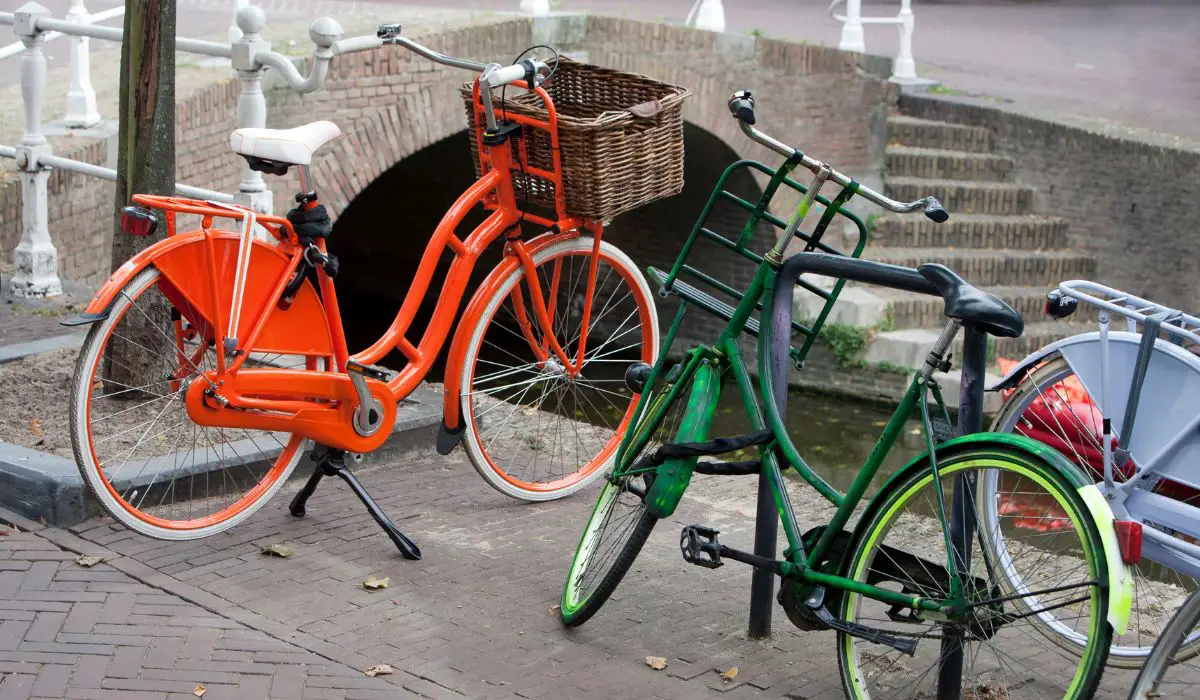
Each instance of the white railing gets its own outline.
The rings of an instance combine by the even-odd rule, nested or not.
[[[695,0],[695,1],[684,24],[703,30],[718,32],[724,32],[726,27],[724,10],[722,0]]]
[[[48,181],[51,167],[114,181],[116,170],[55,155],[41,128],[46,79],[46,58],[42,49],[51,34],[70,36],[72,40],[93,38],[121,43],[124,29],[97,25],[99,15],[88,15],[81,0],[73,0],[67,20],[52,19],[48,10],[32,1],[12,13],[0,12],[0,24],[12,25],[21,45],[21,89],[25,115],[25,133],[16,147],[0,145],[0,157],[14,158],[19,171],[22,190],[22,237],[13,255],[14,269],[9,288],[16,297],[46,297],[62,293],[57,273],[57,254],[48,229]],[[238,38],[228,44],[180,37],[176,39],[176,50],[229,59],[241,85],[237,106],[237,128],[266,126],[266,103],[261,84],[266,69],[274,69],[291,89],[305,94],[323,87],[330,61],[338,54],[375,48],[379,43],[373,36],[342,40],[342,27],[330,17],[319,18],[310,25],[309,32],[314,48],[310,75],[302,76],[292,59],[270,50],[270,43],[261,39],[266,17],[260,8],[235,0]],[[245,167],[237,192],[231,195],[177,183],[176,193],[199,198],[231,202],[265,213],[272,211],[272,197],[260,173]],[[98,122],[86,61],[87,44],[75,44],[84,55],[84,61],[72,63],[72,81],[68,93],[68,113],[79,126]],[[76,105],[72,113],[72,91],[78,86]]]
[[[838,48],[841,50],[862,53],[866,53],[864,26],[868,24],[892,24],[897,25],[899,44],[893,68],[892,82],[912,85],[929,84],[935,81],[920,78],[917,74],[912,49],[912,39],[915,26],[915,16],[911,8],[911,0],[901,0],[899,13],[893,17],[861,17],[861,0],[832,0],[829,6],[829,15],[842,23],[842,31]],[[846,7],[846,15],[835,14],[836,7],[844,3]]]

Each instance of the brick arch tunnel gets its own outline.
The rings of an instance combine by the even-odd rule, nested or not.
[[[352,353],[374,342],[390,325],[404,298],[430,236],[448,207],[473,181],[473,168],[465,130],[421,148],[390,167],[353,198],[337,218],[329,245],[342,261],[342,269],[336,282],[348,344]],[[655,202],[616,218],[605,232],[605,239],[625,251],[643,271],[648,265],[669,269],[723,171],[739,156],[717,136],[690,123],[685,123],[685,188],[678,196]],[[752,265],[733,263],[730,253],[711,244],[698,245],[689,263],[731,284],[744,287],[754,270]],[[444,254],[433,284],[407,336],[415,345],[433,312],[439,288],[436,284],[450,264],[451,254]],[[707,225],[734,238],[745,222],[746,213],[727,205],[715,207]],[[720,327],[716,320],[694,311],[681,333],[681,344]],[[494,243],[476,265],[463,305],[500,257],[500,246]],[[762,193],[757,181],[742,171],[726,187],[752,202]],[[655,297],[664,334],[676,310],[676,302]],[[484,218],[479,207],[459,227],[462,236]],[[758,231],[753,249],[761,251],[770,246],[770,231]],[[406,360],[395,350],[382,364],[399,368]],[[441,381],[444,353],[429,377]]]

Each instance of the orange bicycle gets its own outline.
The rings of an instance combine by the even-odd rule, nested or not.
[[[509,496],[534,501],[564,497],[584,487],[610,463],[637,402],[636,384],[624,381],[626,367],[654,361],[660,340],[656,311],[648,285],[629,257],[602,239],[603,220],[570,214],[560,153],[555,65],[528,59],[506,67],[447,57],[399,36],[399,25],[383,25],[378,43],[401,45],[441,64],[480,71],[466,97],[473,119],[479,178],[450,208],[432,235],[397,317],[379,340],[358,354],[348,354],[335,290],[336,260],[325,248],[331,224],[308,171],[313,153],[341,133],[328,121],[287,130],[238,129],[231,145],[254,169],[276,175],[299,169],[298,206],[282,218],[230,205],[175,197],[140,195],[122,213],[122,229],[134,235],[152,234],[161,211],[167,235],[117,269],[73,324],[92,324],[76,365],[71,402],[71,430],[77,464],[98,500],[118,521],[141,533],[161,539],[194,539],[221,532],[248,517],[277,492],[306,452],[317,462],[312,476],[290,506],[297,517],[323,475],[343,477],[406,558],[420,558],[419,549],[393,525],[346,467],[347,459],[379,448],[392,432],[397,403],[419,386],[444,346],[477,259],[491,243],[501,241],[504,255],[467,304],[447,354],[443,423],[437,446],[444,455],[462,441],[473,465],[490,484]],[[439,291],[435,313],[416,345],[405,337],[447,248],[454,258]],[[491,91],[508,87],[542,108],[542,119],[517,109]],[[464,239],[456,228],[477,205],[489,213]],[[408,360],[398,372],[373,365],[395,348]],[[528,194],[534,187],[549,188],[553,206],[535,211]],[[177,232],[177,221],[186,215],[199,216],[199,229]],[[526,241],[522,222],[549,230]],[[687,92],[676,88],[671,100],[680,102]]]

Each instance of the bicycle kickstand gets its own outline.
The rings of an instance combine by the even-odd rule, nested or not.
[[[329,450],[319,446],[313,453],[316,465],[310,478],[289,504],[289,510],[294,517],[303,517],[306,511],[305,505],[324,476],[340,476],[362,502],[372,517],[390,538],[404,558],[416,561],[422,557],[419,547],[396,527],[345,464],[345,453],[339,450]]]

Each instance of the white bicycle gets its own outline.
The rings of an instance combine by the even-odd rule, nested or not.
[[[1067,281],[1048,295],[1047,314],[1061,319],[1089,306],[1097,312],[1098,330],[1069,337],[1046,346],[1019,362],[993,389],[1006,396],[991,430],[1026,434],[1058,450],[1094,476],[1115,514],[1123,555],[1134,575],[1135,589],[1131,622],[1126,633],[1114,638],[1108,664],[1133,669],[1143,664],[1173,615],[1200,585],[1200,390],[1200,358],[1192,350],[1200,347],[1200,318],[1091,281]],[[1020,494],[1000,492],[994,476],[979,485],[984,519],[997,524],[1002,514],[1017,527],[1050,534],[1063,524],[1061,514]],[[1039,629],[1056,643],[1080,651],[1086,639],[1064,610],[1038,611]],[[996,527],[983,528],[1002,566],[1016,538]],[[1200,629],[1190,630],[1176,648],[1177,660],[1191,658],[1200,648]],[[1014,593],[1025,588],[1015,572],[1004,566]],[[1111,322],[1124,319],[1125,330],[1111,330]]]

